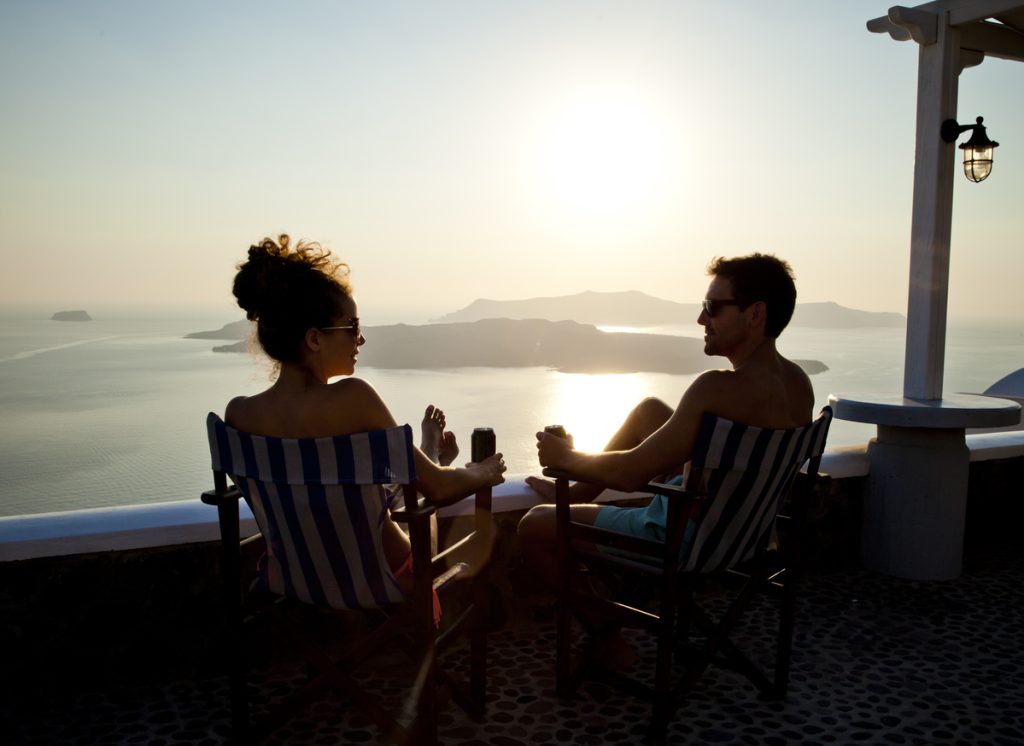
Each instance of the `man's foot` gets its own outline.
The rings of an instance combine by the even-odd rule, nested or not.
[[[533,476],[529,476],[525,478],[525,483],[547,502],[552,503],[555,501],[555,482],[550,479]]]

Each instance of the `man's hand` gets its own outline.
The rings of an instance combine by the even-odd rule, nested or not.
[[[569,440],[541,431],[536,434],[537,439],[538,459],[542,467],[548,467],[558,469],[567,469],[573,452],[572,445]]]

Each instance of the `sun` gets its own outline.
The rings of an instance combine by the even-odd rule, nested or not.
[[[610,88],[600,89],[591,88],[576,91],[553,102],[537,118],[528,152],[527,165],[533,194],[553,209],[591,219],[611,214],[636,215],[663,199],[670,185],[676,148],[668,130],[670,118],[658,101],[637,91]]]
[[[575,448],[584,451],[600,451],[625,419],[631,410],[645,395],[645,379],[639,374],[560,374],[557,396],[552,408],[556,411],[556,418],[573,436]],[[600,402],[601,406],[595,406],[595,402]]]

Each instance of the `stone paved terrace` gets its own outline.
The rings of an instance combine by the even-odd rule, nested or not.
[[[712,668],[671,725],[670,743],[786,744],[790,743],[951,744],[1024,744],[1024,544],[1017,539],[1022,517],[1019,483],[1021,459],[1015,459],[1013,486],[986,515],[973,497],[963,575],[958,580],[926,583],[887,578],[859,569],[855,561],[821,562],[805,583],[797,625],[790,693],[785,703],[762,702],[745,679],[729,671]],[[208,573],[216,548],[204,544],[176,548],[147,561],[121,553],[82,558],[71,564],[55,559],[0,565],[0,632],[3,691],[0,706],[0,738],[4,744],[230,744],[226,683],[215,647],[195,631],[210,626],[208,589],[194,579]],[[509,617],[491,638],[488,719],[475,724],[451,704],[442,715],[441,736],[444,744],[641,744],[648,706],[597,683],[585,683],[572,704],[554,696],[554,628],[551,609],[544,597],[528,594],[514,571],[502,580]],[[316,703],[276,734],[271,744],[377,743],[379,732],[339,698]],[[286,662],[261,669],[255,678],[256,703],[274,699],[284,685],[304,673]],[[386,655],[375,661],[374,682],[385,701],[400,702],[405,692],[395,683],[408,665],[400,658]],[[766,600],[737,639],[756,650],[775,614],[773,602]],[[130,597],[129,603],[112,617],[109,600],[96,602],[83,577],[108,577],[109,597]],[[642,658],[650,654],[650,641],[635,638]],[[31,596],[31,614],[19,601]]]
[[[792,743],[1023,744],[1024,732],[1024,551],[1007,545],[973,553],[963,578],[942,584],[892,580],[864,572],[818,575],[807,584],[797,629],[791,689],[786,703],[762,702],[739,674],[712,669],[688,704],[679,711],[670,732],[671,743],[783,744]],[[489,716],[486,723],[476,724],[451,705],[443,716],[441,733],[445,744],[640,744],[648,707],[599,684],[584,684],[575,703],[561,703],[553,694],[553,627],[548,610],[538,607],[534,616],[494,633],[490,672]],[[225,679],[219,676],[152,685],[110,685],[64,692],[56,685],[46,696],[10,697],[2,706],[6,744],[217,744],[230,742]],[[282,730],[271,743],[298,744],[373,743],[379,739],[375,729],[340,701],[318,703]],[[287,667],[258,677],[261,697],[272,698],[279,684],[303,674]],[[379,664],[383,697],[402,696],[389,679],[407,667],[399,660],[385,657]],[[764,637],[763,625],[746,628],[740,638],[748,643]]]

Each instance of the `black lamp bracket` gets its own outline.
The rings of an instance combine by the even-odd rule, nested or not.
[[[943,122],[940,129],[940,135],[944,142],[949,143],[955,142],[962,133],[970,130],[974,130],[981,125],[982,128],[983,117],[978,116],[976,120],[976,124],[961,125],[954,119],[948,119]]]

